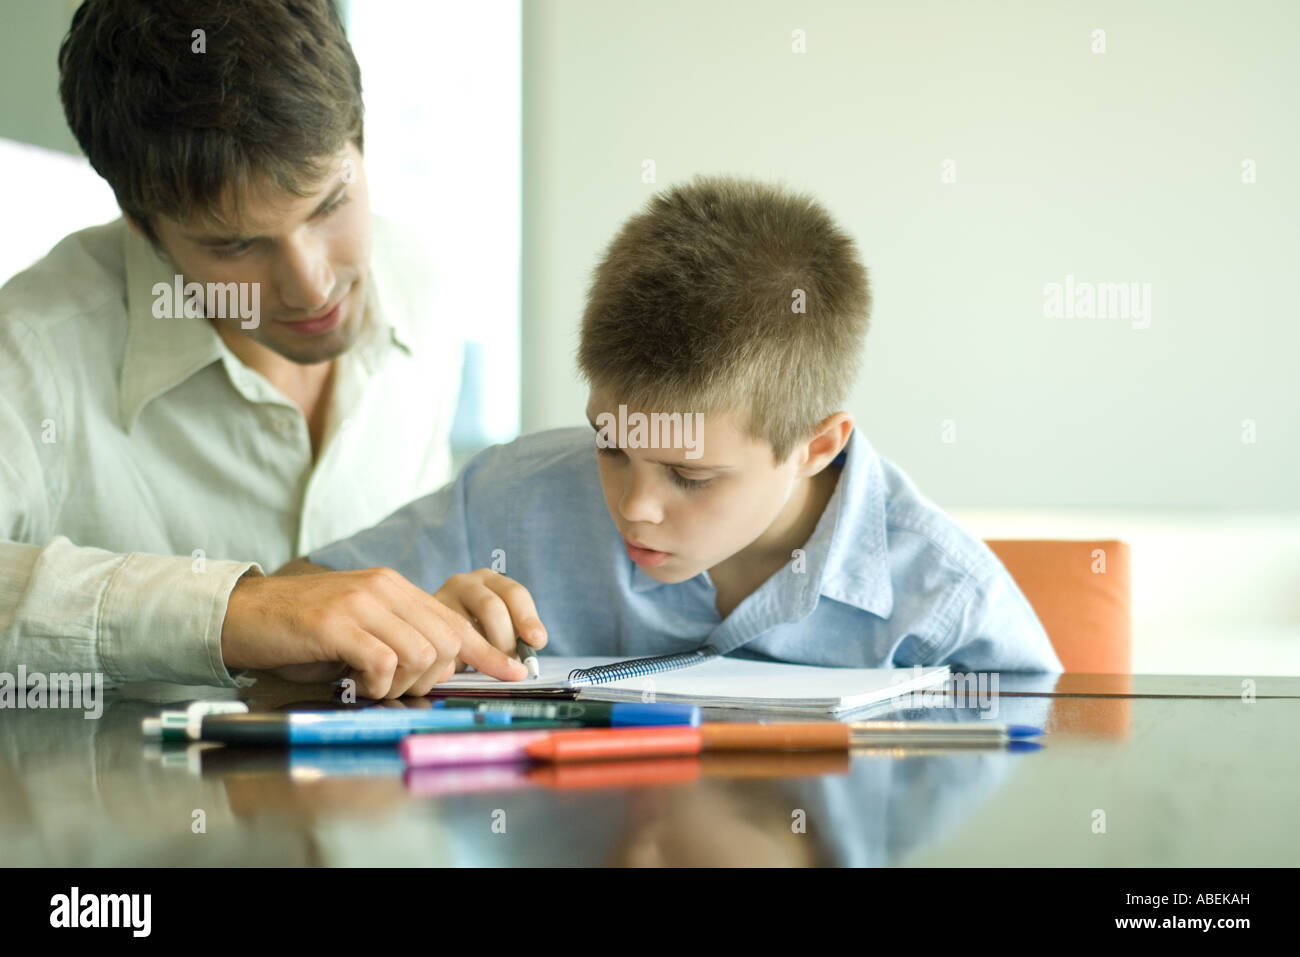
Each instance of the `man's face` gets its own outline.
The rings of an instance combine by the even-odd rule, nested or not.
[[[770,445],[746,435],[735,413],[704,415],[699,447],[688,456],[686,448],[601,448],[597,433],[598,466],[607,507],[631,557],[648,576],[665,583],[683,582],[713,567],[755,542],[774,522],[790,498],[798,478],[799,462],[794,452],[784,463],[774,463]],[[618,418],[618,406],[608,395],[591,391],[586,413],[594,428],[607,420],[597,418],[605,413]],[[631,409],[624,414],[631,423]]]
[[[370,206],[362,157],[352,142],[332,160],[330,172],[311,197],[299,198],[262,182],[243,195],[243,219],[234,220],[234,231],[159,216],[151,220],[163,255],[189,283],[260,283],[260,315],[254,328],[238,316],[210,319],[229,333],[241,334],[294,363],[313,364],[330,361],[351,347],[359,335],[363,316],[371,237]]]

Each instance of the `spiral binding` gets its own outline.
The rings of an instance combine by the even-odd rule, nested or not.
[[[630,659],[618,663],[583,669],[573,669],[569,675],[569,683],[574,684],[590,684],[605,683],[687,667],[718,656],[719,652],[707,646],[691,652],[668,655]]]

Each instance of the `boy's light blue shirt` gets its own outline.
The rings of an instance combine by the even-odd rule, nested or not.
[[[715,589],[707,571],[678,584],[663,584],[646,575],[629,557],[604,504],[591,429],[571,428],[532,434],[476,454],[453,483],[400,509],[374,527],[310,554],[311,561],[337,570],[389,566],[429,592],[436,592],[451,575],[488,566],[523,584],[532,595],[549,637],[546,654],[630,657],[681,652],[709,644],[725,654],[826,666],[884,667],[947,664],[955,671],[1062,671],[1062,666],[1032,608],[990,549],[923,497],[899,468],[878,455],[856,428],[841,458],[842,472],[834,493],[806,546],[723,619],[717,614]]]

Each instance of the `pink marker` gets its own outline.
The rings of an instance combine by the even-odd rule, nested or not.
[[[411,794],[423,797],[434,797],[535,788],[541,786],[529,776],[529,768],[521,765],[486,764],[477,766],[459,767],[408,768],[404,775],[406,787]]]
[[[552,735],[553,730],[519,730],[515,731],[497,731],[456,734],[433,733],[409,735],[402,740],[400,748],[403,759],[408,767],[428,767],[511,762],[527,762],[531,760],[526,750],[527,745]]]

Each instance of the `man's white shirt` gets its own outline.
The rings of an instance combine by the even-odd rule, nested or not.
[[[0,287],[0,672],[102,672],[107,682],[154,680],[213,685],[246,684],[221,663],[220,634],[230,590],[245,571],[274,570],[291,558],[375,524],[398,507],[445,484],[452,477],[449,439],[460,383],[462,344],[451,323],[434,316],[430,264],[416,239],[376,215],[362,331],[355,345],[339,359],[322,448],[315,464],[303,413],[258,373],[241,363],[206,319],[154,317],[155,283],[174,284],[174,269],[121,219],[69,235],[41,260]]]

